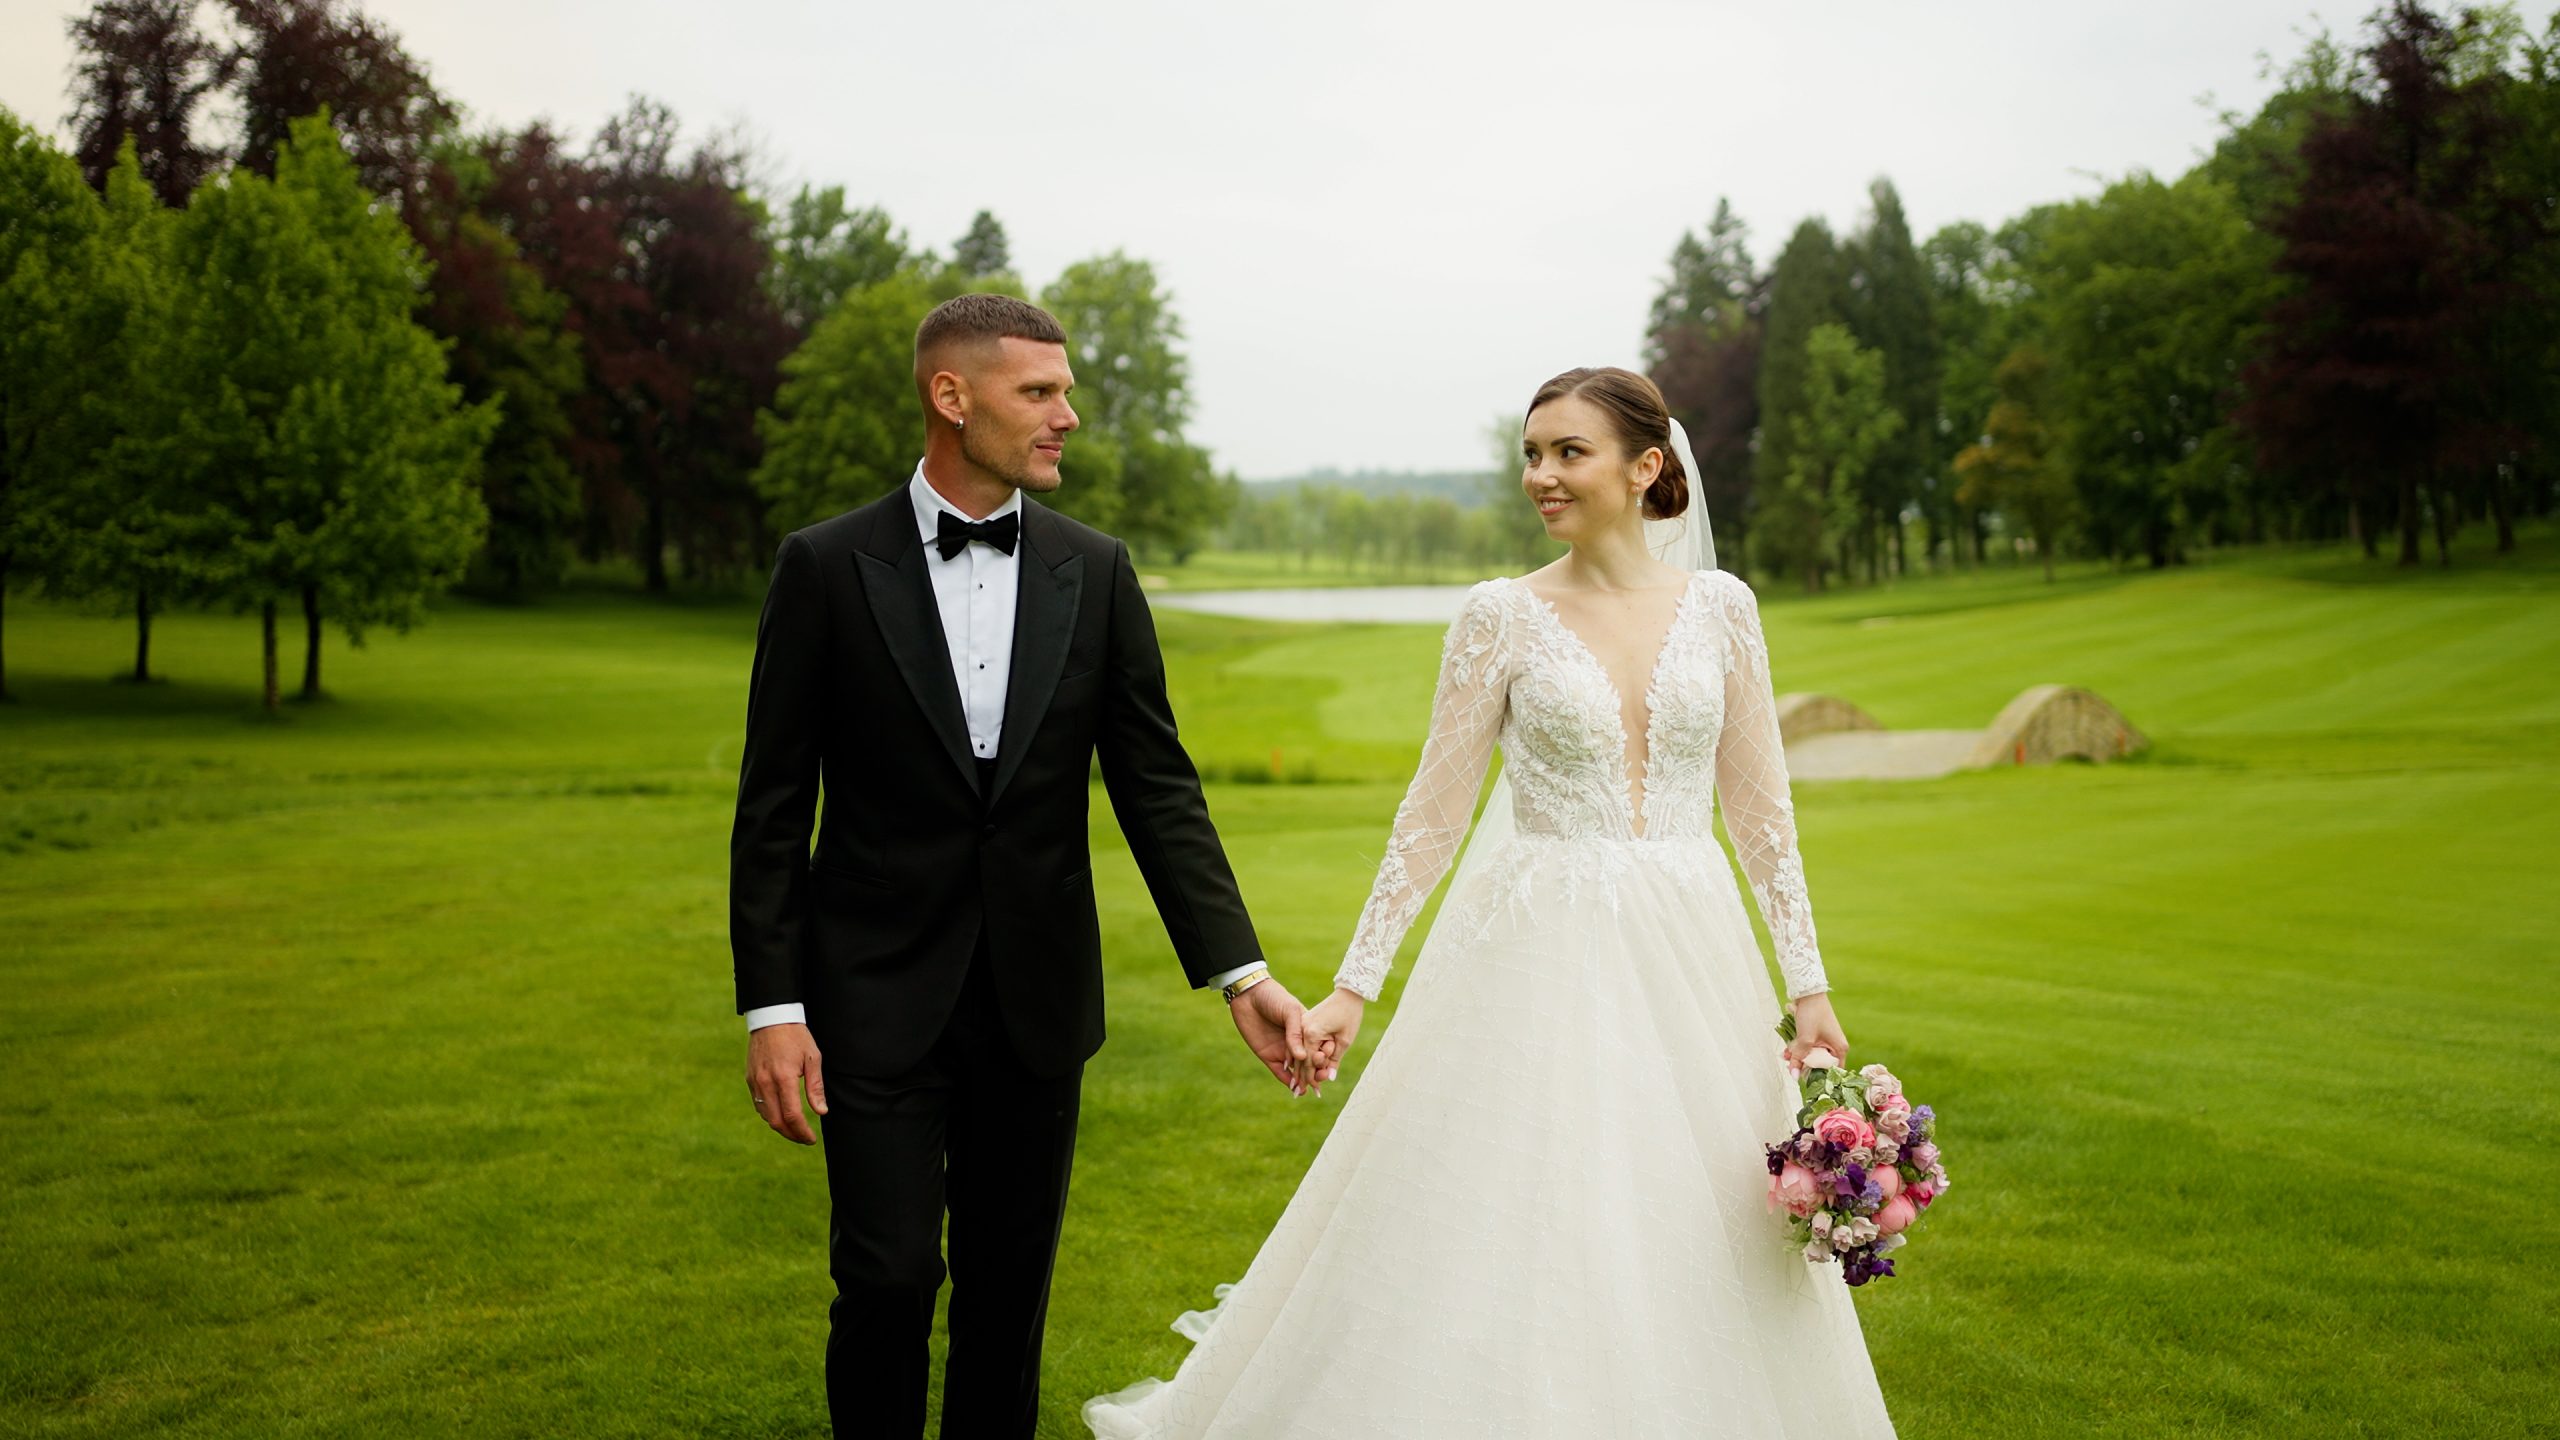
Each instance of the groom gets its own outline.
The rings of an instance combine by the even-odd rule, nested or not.
[[[776,557],[758,630],[731,853],[731,928],[737,1001],[750,1029],[748,1089],[765,1123],[799,1144],[815,1143],[801,1095],[824,1121],[834,1299],[825,1373],[836,1434],[912,1438],[924,1429],[929,1329],[945,1271],[941,1231],[948,1212],[951,1294],[942,1435],[1030,1437],[1051,1273],[1068,1187],[1083,1064],[1103,1042],[1103,977],[1087,837],[1090,762],[1097,756],[1115,814],[1192,986],[1219,986],[1245,1043],[1294,1091],[1306,1070],[1298,1002],[1265,972],[1258,943],[1174,723],[1153,626],[1126,546],[1031,499],[1058,488],[1065,438],[1078,426],[1064,332],[1051,315],[1019,299],[978,293],[941,304],[917,330],[914,373],[926,416],[926,451],[910,482],[883,498],[786,536]]]

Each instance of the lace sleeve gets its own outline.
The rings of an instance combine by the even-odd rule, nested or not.
[[[1770,934],[1790,1000],[1829,989],[1820,958],[1798,840],[1766,646],[1754,593],[1741,578],[1719,571],[1717,588],[1726,624],[1725,714],[1716,753],[1717,790],[1725,827]]]
[[[1470,824],[1506,708],[1509,673],[1506,608],[1498,580],[1475,585],[1446,636],[1427,735],[1417,771],[1397,811],[1385,855],[1334,983],[1376,1000],[1403,937],[1448,868]]]

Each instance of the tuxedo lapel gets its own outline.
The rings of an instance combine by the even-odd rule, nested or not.
[[[857,548],[856,562],[870,610],[905,681],[953,764],[973,790],[977,784],[977,768],[967,742],[967,723],[950,662],[950,652],[908,499],[903,487],[884,502],[870,537]]]
[[[1019,767],[1055,691],[1062,670],[1080,598],[1084,557],[1071,553],[1053,513],[1024,496],[1012,657],[991,799],[1000,797]]]

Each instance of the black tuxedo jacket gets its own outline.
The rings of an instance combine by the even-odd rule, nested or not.
[[[1023,496],[1017,605],[1008,691],[992,787],[983,795],[910,497],[904,484],[884,498],[788,535],[779,548],[758,628],[731,853],[731,934],[738,1009],[803,1002],[830,1069],[883,1077],[912,1067],[932,1046],[957,1000],[982,930],[1008,1035],[1028,1067],[1060,1074],[1087,1059],[1104,1040],[1102,963],[1087,838],[1091,767],[1097,754],[1111,804],[1191,983],[1262,956],[1170,709],[1156,634],[1125,545]]]

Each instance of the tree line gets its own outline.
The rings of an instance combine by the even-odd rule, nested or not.
[[[2371,557],[2389,536],[2403,565],[2419,564],[2428,534],[2442,563],[2459,526],[2485,520],[2507,552],[2519,517],[2550,515],[2560,483],[2560,14],[2536,37],[2509,6],[2441,15],[2404,0],[2373,15],[2353,50],[2320,33],[2255,115],[2230,114],[2214,151],[2175,180],[2135,173],[2086,200],[2041,206],[1996,228],[1959,221],[1916,243],[1892,183],[1876,181],[1864,225],[1846,236],[1806,219],[1762,270],[1729,203],[1678,242],[1647,322],[1646,366],[1691,435],[1723,552],[1818,589],[1836,580],[1982,562],[1997,539],[2033,550],[2049,569],[2057,552],[2166,567],[2200,546],[2259,541],[2354,541]]]
[[[262,616],[268,707],[278,704],[276,613],[299,605],[305,622],[304,696],[318,697],[324,621],[361,643],[368,626],[416,624],[429,598],[459,583],[516,595],[561,583],[574,561],[629,560],[648,591],[732,582],[769,553],[779,533],[881,495],[907,478],[923,432],[908,366],[914,327],[934,302],[971,289],[1024,294],[1001,223],[983,211],[945,255],[911,243],[882,210],[851,205],[842,186],[764,194],[749,150],[725,135],[689,142],[670,108],[638,97],[579,146],[551,125],[475,129],[391,32],[345,0],[223,0],[206,29],[192,0],[106,0],[75,18],[70,150],[0,109],[0,585],[110,601],[135,618],[135,679],[150,679],[150,617],[168,604],[225,606]],[[1184,434],[1191,406],[1180,322],[1151,265],[1116,252],[1070,266],[1039,294],[1073,335],[1084,430],[1059,504],[1157,552],[1183,553],[1220,517],[1235,487]]]

